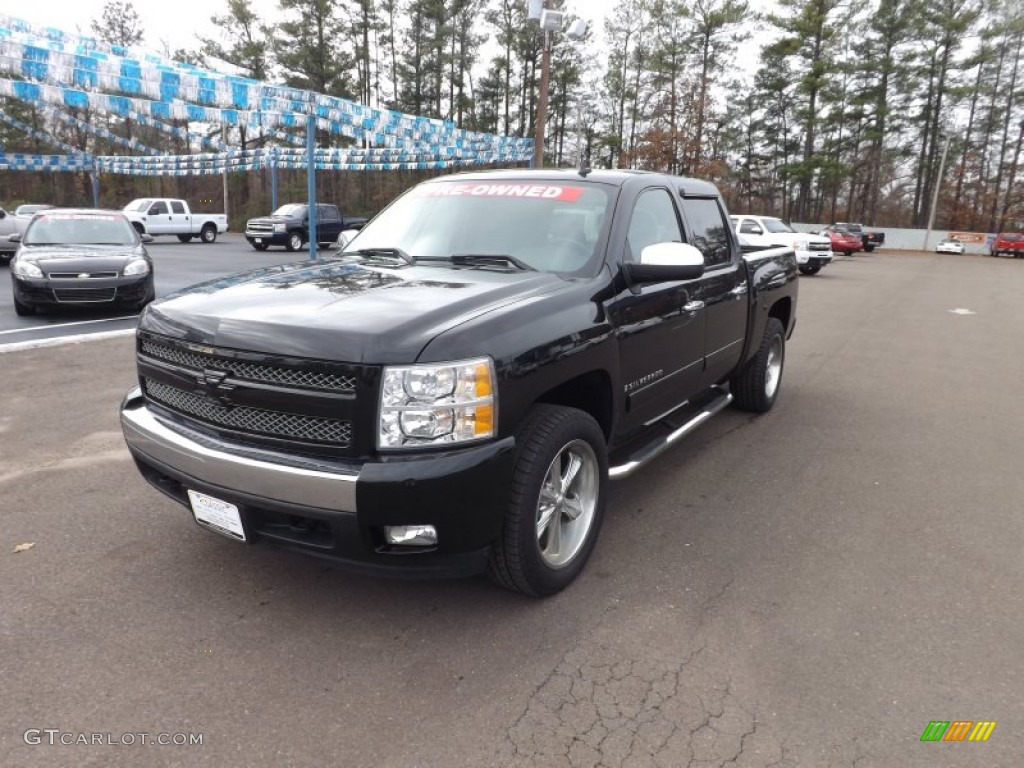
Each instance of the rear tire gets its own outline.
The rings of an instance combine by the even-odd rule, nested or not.
[[[865,245],[864,247],[864,251],[868,253],[871,253],[875,249],[875,245]]]
[[[192,235],[180,234],[176,236],[181,243],[189,243],[192,239]]]
[[[14,296],[13,303],[16,314],[23,317],[36,315],[35,309],[33,306],[22,303]]]
[[[502,587],[536,597],[553,595],[568,586],[581,572],[595,545],[603,519],[607,493],[608,472],[606,442],[602,431],[592,416],[578,409],[540,404],[532,410],[516,434],[516,458],[502,533],[492,548],[488,569],[489,578]]]
[[[217,230],[215,225],[207,223],[202,227],[199,235],[202,242],[208,244],[215,242],[217,235]]]
[[[760,347],[756,353],[731,380],[730,389],[737,405],[740,409],[757,413],[766,412],[772,408],[777,397],[783,372],[785,355],[785,329],[778,319],[771,317],[767,323]]]
[[[821,266],[802,265],[798,267],[800,272],[805,275],[815,275],[821,270]]]

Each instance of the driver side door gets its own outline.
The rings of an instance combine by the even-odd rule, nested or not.
[[[686,401],[698,389],[703,368],[705,316],[699,279],[648,284],[624,288],[609,305],[610,320],[616,328],[619,344],[621,381],[625,403],[623,426],[626,431],[633,431],[657,420]],[[637,262],[645,246],[663,242],[684,242],[681,219],[669,189],[657,187],[646,189],[638,195],[632,212],[622,262]]]

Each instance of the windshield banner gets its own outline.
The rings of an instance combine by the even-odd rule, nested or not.
[[[574,202],[578,201],[585,188],[548,185],[523,184],[463,183],[436,183],[422,185],[417,190],[416,195],[430,197],[485,197],[530,198]]]

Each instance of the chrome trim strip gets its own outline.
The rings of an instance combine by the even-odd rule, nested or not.
[[[316,471],[281,465],[233,455],[201,444],[172,430],[156,419],[146,406],[140,388],[134,388],[127,397],[121,411],[121,422],[126,442],[134,449],[185,474],[211,484],[279,501],[333,510],[356,512],[356,489],[358,474]]]
[[[650,461],[684,437],[689,434],[731,403],[733,399],[732,394],[715,388],[720,393],[720,397],[711,402],[699,413],[686,423],[661,440],[653,443],[634,456],[638,457],[632,459],[623,464],[609,468],[608,479],[621,479],[629,476],[642,466]]]

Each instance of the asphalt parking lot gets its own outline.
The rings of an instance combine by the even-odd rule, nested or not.
[[[121,439],[116,406],[134,379],[131,337],[0,353],[0,555],[1,763],[20,766],[669,766],[1018,767],[1024,754],[1024,514],[1024,473],[1020,472],[1024,343],[1020,320],[1024,265],[1018,260],[881,251],[841,261],[802,281],[797,323],[776,408],[762,418],[728,410],[637,475],[613,485],[603,536],[581,580],[556,597],[540,602],[504,592],[481,580],[400,583],[360,577],[263,546],[244,546],[199,529],[184,510],[148,488],[138,476]],[[933,721],[997,721],[987,743],[921,743],[922,732]],[[202,738],[202,744],[152,744],[161,734]]]

